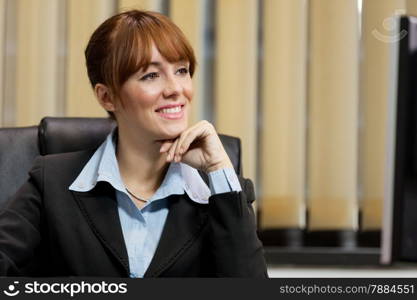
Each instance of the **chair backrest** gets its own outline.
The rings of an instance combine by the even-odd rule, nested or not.
[[[38,126],[33,126],[31,127],[9,128],[0,128],[0,207],[8,198],[14,194],[17,190],[28,178],[28,170],[31,168],[34,158],[39,155],[38,142],[37,138],[38,132]]]
[[[97,148],[103,141],[109,132],[116,126],[115,122],[107,118],[63,118],[47,117],[41,120],[39,126],[14,128],[0,128],[0,207],[7,201],[28,178],[28,172],[36,156],[76,151]],[[219,134],[220,138],[230,158],[237,173],[242,175],[241,158],[241,144],[238,138]]]

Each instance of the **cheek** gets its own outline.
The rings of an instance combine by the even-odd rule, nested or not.
[[[133,92],[130,96],[129,99],[130,104],[134,107],[139,109],[142,111],[144,111],[151,107],[153,107],[158,98],[159,93],[154,89],[148,88],[143,88],[141,89],[137,89],[134,94]]]
[[[140,97],[147,100],[148,101],[152,101],[150,100],[154,99],[159,96],[162,90],[161,86],[158,84],[148,84],[150,85],[145,85],[140,87],[137,91],[138,97]]]
[[[193,88],[192,82],[190,80],[190,83],[185,86],[184,87],[184,94],[187,99],[191,102],[193,98],[194,93]]]

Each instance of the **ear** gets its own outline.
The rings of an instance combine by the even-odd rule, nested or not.
[[[95,85],[94,90],[96,97],[100,104],[106,111],[113,112],[115,111],[115,107],[114,98],[110,90],[106,85],[99,83]]]

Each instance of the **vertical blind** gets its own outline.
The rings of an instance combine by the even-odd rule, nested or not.
[[[306,223],[306,150],[307,66],[307,41],[308,1],[282,1],[269,0],[264,1],[262,22],[263,32],[263,58],[262,73],[259,87],[261,91],[261,112],[262,118],[260,134],[260,182],[262,189],[262,213],[260,219],[261,227],[265,229],[284,228],[304,228]]]
[[[347,0],[334,1],[330,0],[312,0],[310,4],[310,46],[308,110],[309,123],[308,132],[307,158],[308,196],[307,202],[310,215],[308,226],[312,229],[324,230],[335,229],[356,229],[358,224],[357,171],[358,80],[359,51],[358,20],[358,10],[355,1]]]

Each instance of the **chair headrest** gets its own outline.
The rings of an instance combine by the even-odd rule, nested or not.
[[[61,118],[50,117],[46,117],[41,120],[38,133],[40,153],[42,155],[70,152],[96,148],[100,145],[108,134],[117,124],[112,120],[107,118],[69,118],[65,117]]]
[[[38,133],[40,153],[42,155],[70,152],[97,148],[104,140],[110,131],[116,126],[116,122],[108,118],[85,118],[53,117],[46,117],[41,120]],[[232,162],[237,174],[241,174],[241,146],[240,139],[225,135],[219,135],[219,136]]]

